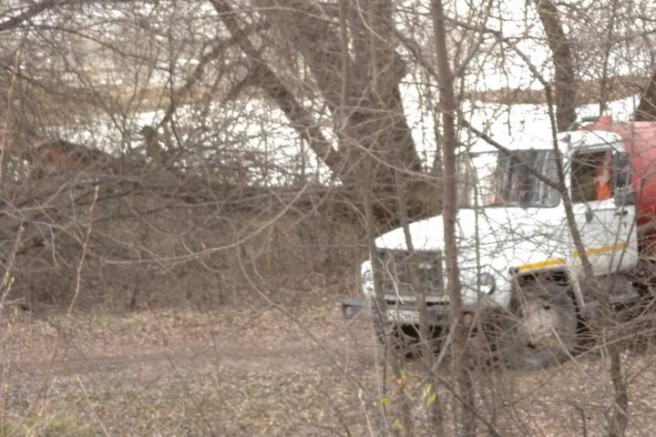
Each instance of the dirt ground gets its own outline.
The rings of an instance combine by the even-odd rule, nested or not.
[[[316,305],[287,310],[269,306],[250,310],[231,308],[202,312],[182,309],[152,312],[146,310],[119,316],[103,314],[54,315],[37,319],[24,312],[10,312],[2,317],[0,335],[0,378],[0,436],[26,435],[115,436],[257,436],[343,436],[384,435],[395,430],[395,388],[401,384],[412,401],[417,435],[428,435],[427,416],[433,401],[443,402],[446,430],[451,430],[448,368],[439,373],[444,383],[435,396],[427,396],[428,383],[423,378],[421,359],[406,361],[407,375],[405,382],[381,382],[387,373],[367,318],[344,321],[336,301],[328,299]],[[611,395],[602,348],[557,368],[544,371],[522,372],[493,368],[475,370],[480,416],[502,435],[531,435],[558,436],[603,434]],[[631,436],[649,436],[656,423],[656,372],[653,365],[655,355],[650,352],[626,353],[625,360],[631,400]],[[481,435],[488,435],[481,422]]]

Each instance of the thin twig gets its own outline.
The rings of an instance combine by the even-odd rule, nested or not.
[[[92,231],[93,219],[93,214],[98,199],[99,187],[97,184],[94,188],[94,193],[92,202],[89,208],[89,214],[86,233],[79,262],[76,269],[75,290],[67,311],[69,317],[72,313],[79,295],[81,286],[81,274],[85,259],[88,252],[88,248]]]
[[[21,241],[21,238],[24,232],[24,227],[22,223],[18,229],[17,235],[4,272],[0,286],[0,319],[2,316],[2,310],[6,301],[6,299],[10,292],[14,279],[12,275],[13,266],[15,261],[16,255],[19,249]]]
[[[87,391],[78,374],[76,378],[77,382],[81,389],[85,397],[85,399],[88,405],[92,415],[94,419],[98,424],[102,431],[104,436],[110,436],[110,434],[100,418],[97,413],[91,402]]]

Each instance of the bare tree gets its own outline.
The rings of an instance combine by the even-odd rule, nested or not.
[[[260,433],[374,435],[398,434],[531,435],[551,425],[553,431],[620,434],[651,425],[648,387],[635,382],[651,378],[651,351],[636,359],[617,338],[594,337],[593,349],[604,353],[568,362],[578,351],[573,330],[614,334],[636,326],[614,318],[605,288],[593,280],[588,283],[609,315],[603,325],[579,326],[573,301],[563,299],[563,283],[531,291],[560,293],[557,299],[533,300],[543,307],[563,302],[571,316],[554,350],[563,366],[535,372],[517,371],[482,333],[484,320],[468,320],[461,295],[470,292],[457,260],[465,251],[458,236],[456,191],[473,182],[460,175],[455,152],[469,149],[476,135],[512,155],[491,133],[534,129],[515,117],[512,104],[525,97],[543,115],[543,101],[556,108],[550,138],[574,120],[576,76],[601,78],[599,101],[613,101],[613,82],[619,75],[648,71],[653,36],[645,2],[602,1],[603,5],[619,4],[611,17],[588,1],[534,0],[523,7],[497,0],[475,8],[465,2],[368,0],[143,1],[7,2],[0,7],[0,84],[0,150],[3,160],[0,205],[0,306],[84,317],[89,308],[93,333],[101,330],[107,313],[146,308],[119,328],[124,338],[150,336],[153,344],[169,344],[165,333],[189,325],[184,337],[213,342],[232,365],[218,367],[205,342],[192,355],[214,367],[209,379],[175,365],[189,362],[189,351],[150,350],[144,341],[133,348],[149,352],[134,371],[136,381],[164,354],[176,370],[172,399],[178,400],[182,386],[187,394],[176,424],[152,419],[152,399],[169,400],[142,384],[129,394],[130,382],[123,378],[118,400],[125,390],[141,415],[115,422],[125,412],[105,403],[83,376],[59,389],[85,401],[81,408],[64,395],[58,400],[81,421],[92,421],[94,433],[123,434],[128,427],[160,433],[185,431],[203,434]],[[369,254],[375,270],[395,267],[377,246],[376,236],[396,223],[396,242],[407,249],[407,258],[421,257],[402,284],[415,290],[420,316],[393,337],[385,302],[396,290],[380,285],[381,272],[374,272],[375,297],[385,336],[380,350],[368,327],[361,333],[333,318],[336,300],[355,293],[355,265]],[[0,384],[0,432],[46,434],[46,428],[30,428],[57,405],[35,402],[27,384]],[[428,223],[413,220],[439,210],[443,199],[444,246],[435,252],[416,237],[442,230],[415,231]],[[73,342],[85,329],[70,329],[55,316],[44,322],[47,339],[55,329],[66,351],[86,350]],[[445,260],[449,306],[444,292],[429,303],[421,282],[439,270]],[[557,182],[541,174],[536,178],[563,194],[573,223],[564,167]],[[551,51],[556,87],[531,57]],[[450,326],[426,326],[430,313],[449,308]],[[574,226],[571,233],[588,277],[592,275]],[[0,326],[1,348],[16,331],[12,322]],[[642,390],[644,399],[628,406],[628,390]],[[537,80],[548,92],[516,89]],[[21,357],[29,375],[42,361]],[[591,368],[606,384],[590,385]],[[500,97],[494,105],[480,103],[483,95]],[[249,411],[266,423],[251,426]],[[547,38],[535,38],[534,28],[543,28]],[[646,88],[642,101],[648,106],[652,88]],[[638,21],[644,27],[632,34],[628,29]],[[420,362],[405,354],[420,351]],[[493,82],[509,89],[490,90]],[[641,309],[646,324],[652,313]],[[435,354],[435,344],[448,344]],[[522,317],[520,308],[509,319]]]
[[[264,89],[285,113],[292,125],[338,178],[348,184],[361,170],[361,162],[355,159],[359,148],[373,155],[376,165],[375,203],[391,211],[395,211],[393,166],[421,176],[422,168],[403,110],[399,84],[406,72],[405,63],[395,48],[397,39],[392,19],[392,2],[362,2],[356,5],[341,6],[341,22],[339,10],[313,2],[283,1],[259,1],[267,24],[290,52],[276,54],[283,57],[301,56],[311,75],[306,78],[313,86],[302,90],[296,90],[282,80],[281,74],[295,73],[290,71],[275,73],[243,32],[238,20],[240,16],[227,2],[216,0],[213,4],[250,64],[248,82]],[[327,108],[330,125],[337,143],[329,143],[318,127],[319,120],[304,110],[296,91],[315,92],[321,96]],[[426,193],[431,192],[430,185],[416,178],[406,189],[410,216],[415,217],[431,203]],[[354,48],[345,52],[344,48],[350,46]]]
[[[556,123],[559,131],[565,131],[576,119],[576,78],[573,52],[570,41],[565,32],[555,4],[550,0],[535,0],[536,7],[547,37],[547,41],[553,57],[555,91]]]
[[[444,8],[441,0],[432,0],[431,5],[431,12],[434,30],[440,100],[443,134],[442,156],[444,168],[443,177],[443,209],[446,275],[451,313],[450,329],[453,333],[453,348],[452,371],[456,376],[458,387],[458,396],[462,403],[460,421],[462,425],[462,436],[476,436],[476,424],[473,383],[469,374],[470,361],[467,350],[468,330],[464,315],[458,264],[458,243],[456,239],[457,193],[456,149],[457,143],[456,125],[455,121],[458,107],[454,91],[454,78],[451,70],[446,41],[447,37]]]
[[[652,121],[656,120],[656,70],[649,79],[647,84],[644,88],[644,90],[641,94],[639,103],[636,109],[634,117],[636,121]]]

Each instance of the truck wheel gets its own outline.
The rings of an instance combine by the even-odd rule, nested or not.
[[[420,339],[419,328],[412,325],[405,325],[389,324],[387,329],[381,321],[375,319],[374,324],[374,332],[380,344],[384,346],[389,346],[407,358],[417,357],[421,354],[422,347]],[[439,352],[440,336],[440,332],[439,328],[431,328],[429,342],[429,346],[432,352]]]
[[[511,303],[513,314],[509,323],[510,329],[503,334],[501,339],[501,348],[502,358],[511,368],[532,369],[539,369],[563,362],[575,351],[577,344],[577,317],[575,303],[568,293],[567,287],[553,282],[536,282],[525,287],[514,297]]]

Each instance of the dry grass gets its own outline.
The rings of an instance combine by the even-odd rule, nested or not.
[[[365,318],[350,322],[343,321],[334,302],[327,299],[316,305],[291,308],[286,314],[272,307],[224,308],[209,312],[178,310],[134,313],[118,316],[95,313],[68,318],[57,314],[37,320],[17,311],[2,318],[2,408],[0,435],[202,435],[366,435],[395,427],[394,398],[388,387],[387,395],[391,398],[383,415],[380,354]],[[582,435],[584,417],[588,435],[602,435],[611,395],[603,354],[594,352],[578,357],[576,361],[546,371],[523,372],[492,368],[475,370],[481,413],[490,420],[493,416],[501,435]],[[656,423],[653,354],[649,352],[624,354],[631,395],[631,436],[649,435]],[[405,388],[413,402],[418,436],[428,433],[425,420],[428,409],[420,360],[407,361],[408,375]],[[437,392],[449,415],[448,391],[441,387]],[[453,423],[447,419],[447,429],[453,429]],[[448,381],[448,368],[442,375]]]

